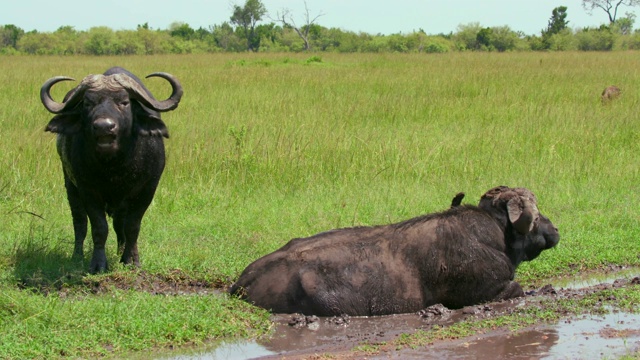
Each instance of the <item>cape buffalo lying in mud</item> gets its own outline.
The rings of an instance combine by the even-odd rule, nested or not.
[[[440,303],[449,308],[459,308],[470,305],[523,296],[523,290],[517,282],[513,281],[516,267],[523,261],[533,260],[544,250],[554,247],[559,242],[559,233],[551,221],[538,212],[536,196],[526,188],[510,188],[502,186],[491,189],[482,196],[478,206],[460,205],[460,193],[452,202],[452,208],[443,212],[421,216],[399,223],[380,226],[347,228],[328,231],[306,238],[294,239],[278,250],[255,261],[247,267],[228,291],[256,305],[276,313],[300,313],[308,315],[335,316],[344,314],[360,316],[415,312],[432,305]]]
[[[68,92],[60,104],[50,96],[50,88],[57,82],[74,79],[61,76],[51,78],[43,84],[40,94],[42,103],[47,110],[56,115],[50,121],[45,130],[58,134],[57,141],[57,151],[61,159],[67,196],[72,215],[75,237],[74,256],[83,258],[83,245],[87,230],[87,216],[91,224],[93,243],[93,252],[90,268],[91,273],[101,272],[107,269],[105,246],[108,233],[108,225],[105,212],[113,217],[113,225],[117,236],[118,250],[122,252],[121,263],[139,265],[137,242],[142,218],[152,200],[165,165],[165,149],[162,137],[169,137],[168,131],[159,114],[177,108],[183,92],[182,87],[176,78],[166,73],[155,73],[148,75],[166,79],[172,87],[172,94],[167,100],[158,101],[134,74],[115,66],[101,75],[87,75],[79,85]]]

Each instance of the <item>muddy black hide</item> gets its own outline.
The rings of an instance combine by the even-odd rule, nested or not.
[[[50,94],[51,87],[56,83],[73,79],[68,77],[58,76],[47,80],[41,88],[41,100],[46,109],[55,115],[44,130],[57,133],[57,150],[61,161],[68,201],[71,209],[75,236],[74,257],[83,258],[83,245],[87,231],[87,218],[90,222],[93,245],[93,253],[89,269],[91,273],[103,272],[108,268],[105,247],[108,231],[107,214],[113,216],[113,226],[117,236],[118,250],[122,253],[121,263],[139,265],[137,241],[143,216],[153,198],[165,165],[165,152],[163,137],[169,138],[168,131],[159,113],[176,109],[183,92],[180,82],[172,75],[165,73],[154,73],[148,76],[162,77],[172,85],[172,95],[167,99],[159,102],[136,76],[121,67],[114,67],[99,75],[87,75],[79,85],[68,92],[61,103],[54,101]]]
[[[554,247],[559,241],[558,230],[549,219],[538,213],[536,197],[526,188],[511,188],[502,186],[491,189],[482,197],[478,206],[459,205],[461,198],[454,199],[450,209],[440,213],[426,215],[395,224],[380,226],[347,228],[328,231],[306,238],[293,239],[280,249],[255,261],[245,269],[229,291],[251,303],[276,313],[297,313],[322,316],[350,315],[363,316],[414,312],[439,303],[451,309],[485,302],[523,296],[523,289],[514,279],[516,267],[523,261],[533,260],[544,250]]]

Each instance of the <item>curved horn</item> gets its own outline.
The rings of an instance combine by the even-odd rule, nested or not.
[[[161,110],[160,108],[156,108],[157,111],[167,111],[175,109],[178,105],[180,101],[183,94],[183,89],[180,83],[177,78],[172,75],[168,73],[162,72],[154,72],[154,73],[147,75],[146,78],[155,77],[160,77],[166,80],[171,84],[172,88],[172,92],[171,96],[167,99],[159,103],[161,108],[166,108],[166,110]]]
[[[170,97],[163,101],[158,101],[139,83],[125,74],[117,74],[113,75],[115,78],[122,86],[131,91],[130,95],[144,105],[159,112],[165,112],[175,109],[178,105],[183,93],[182,87],[178,80],[171,74],[158,72],[148,75],[147,78],[156,76],[166,79],[172,85],[172,93]]]
[[[65,101],[62,103],[57,102],[51,97],[50,90],[54,84],[63,81],[74,81],[75,79],[70,77],[62,76],[57,76],[47,80],[41,88],[40,95],[41,101],[46,109],[51,113],[58,114],[64,110],[69,102],[71,100],[75,101],[77,90],[79,86],[70,91],[65,97]]]

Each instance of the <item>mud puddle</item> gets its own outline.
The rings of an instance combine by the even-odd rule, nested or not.
[[[590,359],[617,358],[624,355],[633,354],[640,346],[640,315],[634,314],[620,313],[603,316],[586,316],[581,320],[562,321],[554,325],[543,326],[520,331],[514,334],[508,332],[464,339],[459,341],[443,343],[414,350],[408,349],[393,353],[366,357],[370,359],[386,359],[391,358],[414,359],[490,359]]]
[[[551,285],[556,288],[573,289],[579,289],[597,285],[600,284],[611,284],[616,280],[622,278],[632,278],[640,275],[640,267],[613,267],[602,273],[590,274],[563,279],[554,280]]]
[[[356,319],[346,328],[337,328],[324,324],[317,330],[304,329],[278,328],[276,337],[268,342],[244,342],[222,345],[213,350],[196,351],[178,356],[157,357],[156,359],[169,359],[184,360],[207,359],[215,360],[230,359],[431,359],[523,359],[591,359],[614,358],[633,353],[640,348],[640,314],[617,313],[604,316],[585,316],[581,319],[527,329],[516,333],[505,331],[459,340],[440,342],[415,349],[408,348],[397,350],[393,349],[383,350],[373,354],[356,353],[350,350],[364,341],[375,344],[393,339],[403,332],[412,332],[424,325],[415,316],[403,315],[382,319]]]
[[[316,359],[436,359],[444,358],[467,359],[541,359],[614,358],[634,353],[640,349],[640,314],[613,311],[605,315],[588,315],[569,316],[554,324],[542,324],[513,332],[501,329],[462,339],[435,341],[425,346],[412,347],[390,345],[403,334],[412,334],[419,330],[427,330],[436,325],[446,326],[464,319],[496,317],[508,313],[515,308],[536,303],[536,299],[551,296],[566,296],[571,297],[613,287],[635,286],[640,279],[631,277],[639,275],[638,269],[630,269],[605,276],[566,280],[530,292],[526,297],[509,301],[470,307],[453,311],[437,306],[426,309],[420,313],[375,317],[342,317],[326,318],[306,317],[298,315],[274,315],[273,320],[276,328],[272,337],[262,340],[219,344],[216,348],[198,349],[178,355],[174,353],[151,357],[157,359]]]

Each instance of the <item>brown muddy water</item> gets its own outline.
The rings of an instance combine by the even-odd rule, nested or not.
[[[545,296],[543,288],[521,299],[470,307],[453,311],[437,306],[428,308],[421,313],[374,317],[319,318],[277,314],[273,316],[275,331],[271,338],[255,341],[242,341],[218,344],[212,347],[195,349],[179,354],[175,352],[151,355],[145,358],[181,360],[206,359],[210,360],[229,359],[510,359],[609,359],[631,354],[640,349],[640,315],[614,311],[606,315],[585,315],[569,317],[554,324],[543,324],[514,332],[502,330],[456,340],[438,341],[429,345],[413,349],[406,347],[399,349],[383,346],[375,353],[356,352],[352,349],[363,344],[382,344],[395,339],[401,334],[409,334],[421,329],[426,330],[435,325],[447,325],[471,317],[486,317],[503,313],[509,308],[518,307],[538,296]],[[552,288],[559,293],[579,292],[591,287],[624,286],[611,284],[627,284],[640,273],[640,269],[633,269],[608,275],[601,275],[553,282]]]

